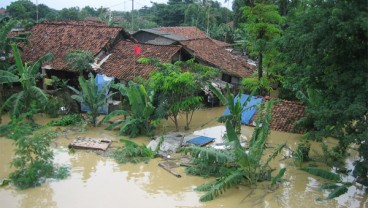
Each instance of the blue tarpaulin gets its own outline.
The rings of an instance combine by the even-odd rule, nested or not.
[[[186,142],[188,143],[195,144],[193,145],[203,146],[213,141],[214,139],[214,138],[203,136],[199,136],[197,137],[192,139]]]
[[[256,105],[262,102],[263,98],[262,97],[258,97],[252,96],[246,106],[243,107],[246,109],[242,114],[241,121],[242,124],[249,125],[251,119],[254,115],[257,109],[256,110]],[[242,105],[244,104],[247,99],[248,99],[249,95],[245,94],[242,94],[240,98],[240,101]],[[227,108],[226,107],[224,114],[224,115],[228,115],[230,114],[230,110]],[[237,102],[239,94],[234,98],[234,102]]]

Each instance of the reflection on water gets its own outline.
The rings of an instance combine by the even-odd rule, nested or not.
[[[199,202],[199,198],[202,193],[193,190],[196,186],[214,179],[206,179],[185,175],[183,167],[174,170],[181,174],[183,178],[176,178],[158,166],[162,159],[151,160],[148,164],[126,164],[122,165],[115,163],[113,159],[97,155],[93,152],[81,150],[71,154],[66,146],[78,135],[93,137],[103,137],[114,140],[113,147],[119,146],[118,140],[123,137],[117,136],[117,132],[106,131],[101,128],[88,128],[84,131],[66,130],[55,141],[55,163],[64,164],[71,166],[71,174],[67,179],[59,181],[51,180],[39,187],[25,190],[18,190],[11,186],[0,189],[0,201],[1,207],[12,208],[54,207],[63,208],[75,207],[86,208],[109,207],[137,207],[166,208],[179,207],[186,208],[193,207],[208,208],[267,207],[361,207],[367,199],[363,187],[355,184],[349,188],[348,193],[336,199],[327,201],[316,201],[320,197],[325,197],[329,193],[318,190],[321,183],[325,183],[323,179],[312,177],[308,174],[299,170],[293,165],[291,160],[282,160],[281,156],[270,165],[276,168],[288,167],[284,177],[286,180],[277,191],[269,191],[267,183],[262,183],[254,190],[242,186],[229,190],[219,198],[209,202],[203,203]],[[190,132],[219,125],[213,118],[222,114],[224,108],[215,108],[200,111],[194,116]],[[12,140],[0,138],[0,178],[5,178],[12,170],[9,165],[14,153]],[[291,148],[295,148],[300,135],[272,131],[268,145],[271,147],[286,141]],[[174,129],[173,123],[164,121],[158,131],[166,132]],[[242,126],[242,134],[250,138],[253,128]],[[148,143],[148,139],[143,137],[134,140],[140,143]],[[37,121],[48,122],[47,117],[36,117]],[[347,163],[351,166],[356,154],[352,154],[352,158],[348,159]],[[319,148],[318,144],[312,143],[313,150]],[[287,150],[283,150],[285,154],[291,154]],[[352,178],[343,178],[349,182]]]

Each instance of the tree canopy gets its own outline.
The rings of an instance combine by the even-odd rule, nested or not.
[[[309,115],[313,118],[310,124],[314,131],[314,137],[320,138],[331,136],[339,139],[339,145],[335,151],[344,152],[349,144],[356,142],[363,145],[367,144],[368,126],[367,118],[368,114],[368,48],[367,44],[368,38],[368,26],[366,22],[368,9],[364,0],[354,1],[312,1],[310,5],[294,17],[285,31],[281,43],[281,51],[286,70],[282,72],[285,80],[284,84],[290,89],[309,100],[307,107]],[[363,159],[368,157],[366,151],[361,151]],[[367,174],[368,167],[365,163],[365,174]]]

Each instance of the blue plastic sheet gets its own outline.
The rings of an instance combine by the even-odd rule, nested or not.
[[[193,145],[203,146],[213,141],[214,139],[214,138],[203,136],[199,136],[197,137],[192,139],[186,142],[188,143],[195,144]]]
[[[246,106],[244,106],[245,109],[243,113],[242,112],[241,122],[242,124],[249,125],[250,121],[256,112],[256,105],[262,102],[263,98],[262,97],[258,97],[252,96]],[[240,98],[240,101],[243,106],[245,102],[248,99],[249,95],[245,94],[242,94]],[[230,114],[230,110],[227,108],[226,107],[224,114],[224,115],[228,115]],[[238,96],[240,95],[238,95],[234,98],[234,102],[237,102],[238,100]]]

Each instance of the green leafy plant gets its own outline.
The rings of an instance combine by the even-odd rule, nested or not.
[[[68,62],[68,67],[78,72],[79,72],[80,76],[84,75],[83,74],[83,72],[90,70],[92,68],[91,65],[94,61],[94,57],[91,51],[77,50],[70,50],[66,55],[66,62]]]
[[[308,140],[301,141],[303,142],[298,143],[297,148],[293,151],[292,156],[295,162],[298,163],[299,166],[301,166],[303,162],[306,162],[310,160],[309,153],[311,145]]]
[[[155,157],[156,157],[157,154],[161,144],[163,142],[163,138],[161,138],[161,139],[156,149],[157,150],[152,150],[145,145],[144,144],[140,145],[132,141],[124,139],[119,140],[125,144],[125,146],[124,147],[120,147],[116,150],[114,151],[113,156],[118,163],[128,163],[128,162],[132,163],[147,162],[151,159]]]
[[[128,86],[125,86],[121,84],[116,84],[111,87],[118,89],[123,96],[128,99],[129,103],[129,108],[121,110],[116,110],[111,113],[104,118],[103,122],[107,122],[115,117],[127,117],[126,120],[116,120],[106,128],[110,130],[120,125],[120,135],[128,135],[131,137],[135,137],[139,135],[147,135],[151,134],[154,128],[159,122],[159,118],[155,118],[155,108],[153,105],[154,92],[152,91],[147,92],[144,86],[130,82]]]
[[[99,110],[102,106],[106,105],[108,99],[114,95],[116,93],[107,93],[109,86],[110,85],[106,84],[99,90],[98,91],[98,87],[95,83],[95,79],[92,73],[90,73],[89,76],[89,80],[85,80],[81,75],[78,79],[81,90],[80,91],[70,86],[68,87],[76,94],[72,95],[72,98],[79,102],[84,104],[89,107],[88,115],[90,116],[91,122],[94,127],[97,125],[97,117],[100,115]]]
[[[19,51],[16,44],[12,44],[13,53],[14,55],[16,68],[19,76],[17,81],[21,83],[22,89],[23,90],[10,96],[4,103],[0,109],[1,113],[5,109],[10,111],[11,117],[19,117],[23,114],[27,114],[27,118],[32,119],[33,114],[37,112],[41,109],[47,104],[48,100],[47,95],[41,89],[36,86],[36,79],[38,78],[39,70],[43,62],[52,60],[53,58],[52,54],[49,53],[42,57],[33,64],[29,66],[27,63],[23,64]],[[12,82],[15,77],[10,76]],[[30,111],[31,108],[34,111]]]
[[[212,163],[213,164],[211,168],[215,165],[222,166],[227,166],[231,167],[229,170],[224,172],[224,175],[219,176],[214,182],[206,183],[197,187],[198,191],[208,192],[199,199],[202,201],[207,201],[212,200],[217,197],[230,188],[242,184],[247,184],[251,186],[256,185],[258,181],[263,181],[267,180],[271,181],[271,185],[273,185],[280,181],[285,172],[285,169],[281,169],[278,174],[274,177],[271,176],[272,169],[269,166],[269,162],[275,158],[281,151],[286,144],[282,144],[278,146],[266,161],[261,161],[265,147],[269,132],[269,126],[271,119],[271,102],[266,102],[264,110],[259,109],[259,114],[256,123],[257,124],[249,143],[249,149],[247,151],[241,146],[237,135],[234,128],[229,120],[226,121],[227,138],[230,149],[226,151],[222,152],[214,150],[209,150],[205,148],[193,147],[184,148],[184,152],[189,152],[194,158],[198,157],[202,157],[206,164]],[[206,168],[205,166],[201,166],[195,165],[199,172]],[[222,170],[219,167],[218,170]]]
[[[138,60],[141,63],[153,65],[159,69],[150,74],[149,82],[149,86],[155,90],[156,96],[155,102],[158,109],[163,109],[165,118],[170,119],[174,124],[177,132],[179,128],[178,118],[181,113],[185,114],[186,122],[185,129],[188,130],[194,112],[202,106],[202,97],[198,95],[203,87],[209,84],[209,80],[217,76],[219,71],[211,67],[203,66],[194,62],[192,59],[185,62],[178,61],[173,64],[169,63],[161,63],[155,59],[142,58]]]
[[[68,169],[65,167],[56,167],[53,163],[53,159],[54,155],[50,147],[52,137],[52,133],[39,133],[29,137],[24,137],[17,139],[15,145],[16,145],[15,156],[11,164],[17,169],[10,174],[10,178],[13,184],[19,188],[23,189],[32,187],[37,186],[44,182],[46,178],[57,178],[61,179],[66,177],[68,174]]]
[[[53,126],[68,126],[81,124],[83,121],[82,116],[78,114],[68,114],[70,115],[66,115],[61,118],[56,120],[51,121],[46,125]]]

